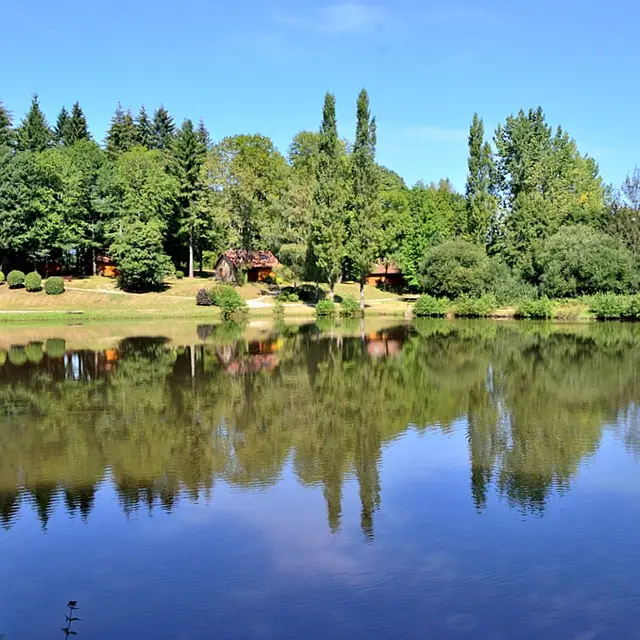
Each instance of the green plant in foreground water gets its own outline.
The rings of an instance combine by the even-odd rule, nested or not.
[[[69,638],[71,636],[78,636],[77,632],[72,630],[71,628],[74,622],[78,622],[82,620],[73,614],[78,610],[77,601],[69,601],[67,605],[69,610],[68,615],[65,616],[66,626],[61,629],[65,634],[65,638]]]

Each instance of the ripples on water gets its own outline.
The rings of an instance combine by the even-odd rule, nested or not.
[[[435,321],[374,331],[356,324],[320,331],[314,326],[288,327],[250,339],[233,326],[193,326],[191,344],[178,345],[160,336],[124,338],[105,349],[76,350],[58,338],[0,349],[0,573],[0,628],[10,639],[54,637],[68,599],[80,601],[80,638],[356,637],[549,638],[640,637],[635,620],[640,562],[637,455],[640,451],[640,327],[618,324],[576,326]]]

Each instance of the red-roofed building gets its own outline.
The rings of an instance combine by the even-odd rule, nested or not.
[[[389,286],[401,286],[405,285],[405,280],[402,272],[396,263],[389,261],[378,260],[372,270],[367,277],[367,284],[378,286],[384,285]]]
[[[237,282],[238,278],[238,270],[245,269],[247,273],[247,278],[249,282],[257,282],[262,281],[271,277],[275,277],[274,270],[280,263],[273,253],[268,251],[227,250],[223,253],[218,260],[215,266],[215,272],[217,279],[223,282]]]

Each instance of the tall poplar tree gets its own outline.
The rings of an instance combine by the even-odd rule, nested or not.
[[[162,150],[166,150],[170,148],[175,135],[176,129],[173,119],[168,112],[165,107],[161,105],[160,108],[155,111],[153,120],[154,138],[153,148]]]
[[[37,94],[33,96],[30,108],[18,129],[18,149],[21,151],[41,151],[52,146],[54,138],[53,134],[40,107]]]
[[[78,102],[76,101],[73,106],[67,124],[64,142],[67,146],[71,146],[82,140],[90,140],[91,137],[89,133],[86,118]]]
[[[342,161],[342,147],[338,136],[335,105],[335,97],[327,92],[324,100],[323,113],[315,172],[316,177],[312,211],[312,227],[310,244],[318,271],[323,274],[330,287],[330,297],[334,298],[335,285],[340,279],[343,259],[345,255],[345,185]]]
[[[148,149],[154,148],[154,128],[143,104],[136,120],[137,136],[137,140],[138,144]]]
[[[484,128],[482,119],[475,112],[470,128],[468,142],[469,147],[468,172],[465,194],[467,206],[466,228],[463,233],[468,239],[478,244],[484,245],[488,242],[492,220],[496,214],[497,202],[493,192],[493,182],[494,170],[490,144],[484,141]]]
[[[180,187],[180,194],[178,199],[179,213],[179,234],[186,236],[188,241],[188,277],[192,278],[194,274],[194,247],[199,235],[199,219],[196,201],[199,184],[200,171],[206,155],[206,148],[202,145],[190,119],[186,119],[176,135],[171,148],[172,154],[172,168],[178,180]]]
[[[108,153],[112,156],[129,150],[136,145],[137,139],[137,131],[131,115],[130,111],[124,112],[119,102],[106,135],[106,148]]]
[[[379,171],[375,161],[376,133],[376,125],[375,118],[371,118],[368,93],[363,89],[359,95],[357,103],[357,122],[355,139],[351,161],[351,171],[352,187],[348,226],[347,254],[352,263],[360,285],[360,309],[364,312],[364,286],[368,275],[380,255],[383,242],[381,223],[381,211],[379,195]]]

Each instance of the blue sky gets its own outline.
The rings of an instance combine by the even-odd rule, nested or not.
[[[80,101],[95,137],[101,141],[118,100],[136,112],[143,102],[150,111],[163,102],[177,121],[203,116],[215,140],[234,133],[260,133],[271,136],[283,153],[297,130],[318,128],[324,92],[330,89],[337,97],[340,134],[351,139],[355,123],[355,99],[363,86],[369,90],[373,112],[378,118],[378,159],[412,183],[419,179],[431,182],[447,176],[462,190],[466,173],[466,131],[475,110],[483,117],[489,133],[510,113],[542,104],[550,123],[563,125],[578,142],[579,148],[597,159],[605,180],[618,185],[640,160],[640,131],[638,123],[640,48],[636,40],[640,9],[633,0],[581,1],[541,0],[537,3],[395,0],[341,2],[278,0],[183,0],[179,3],[158,0],[113,0],[106,2],[4,0],[0,5],[2,67],[0,71],[0,98],[19,120],[35,91],[50,121],[54,121],[61,106]]]

